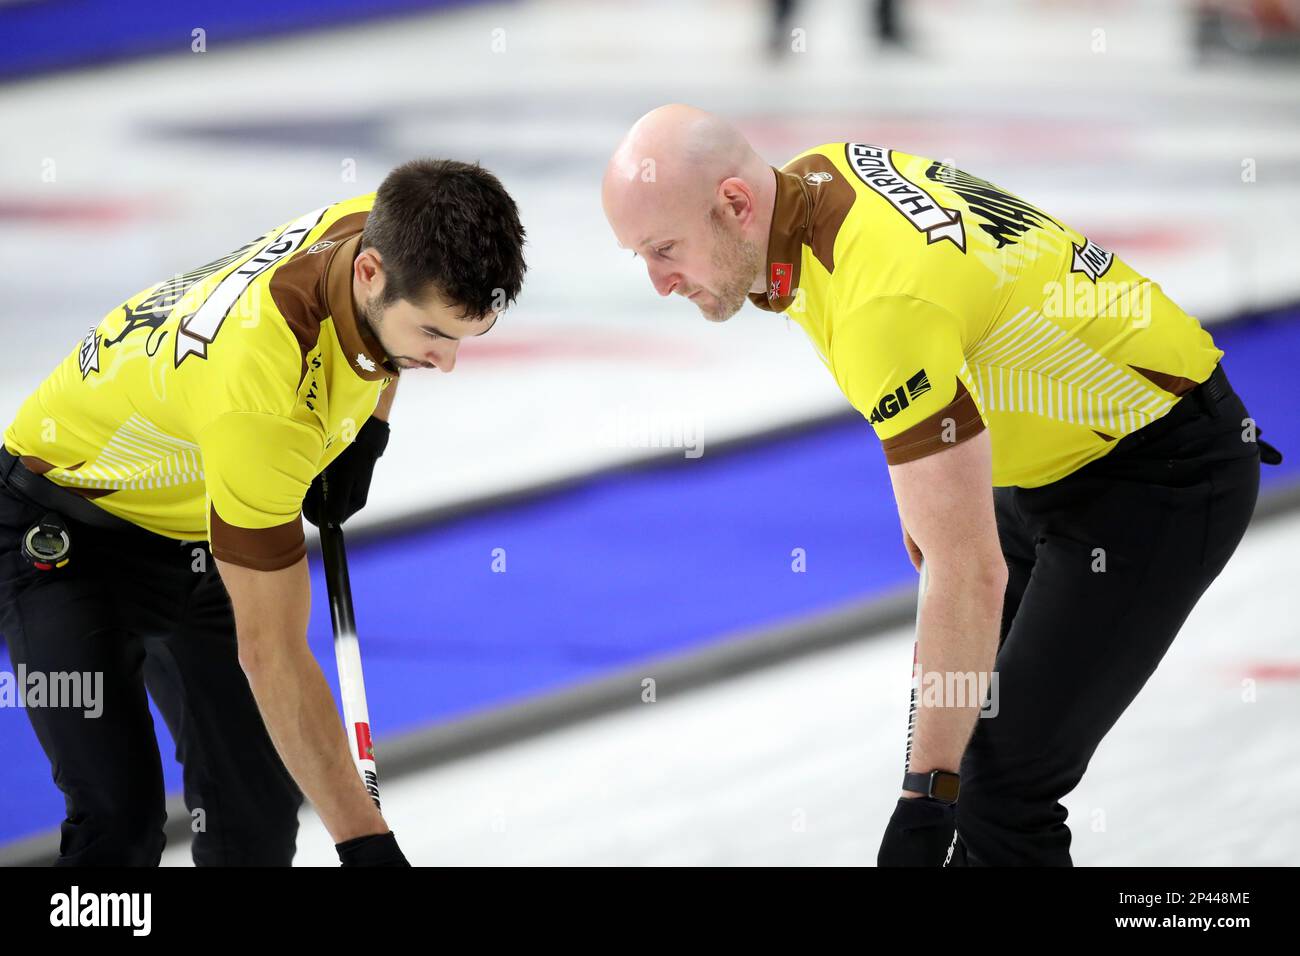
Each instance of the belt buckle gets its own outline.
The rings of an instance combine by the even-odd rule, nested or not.
[[[1206,382],[1209,398],[1216,404],[1224,398],[1227,392],[1225,378],[1221,366],[1217,365]]]
[[[1194,392],[1198,403],[1203,410],[1211,416],[1217,418],[1219,415],[1218,404],[1226,396],[1227,392],[1221,367],[1216,365],[1210,376],[1197,386]]]

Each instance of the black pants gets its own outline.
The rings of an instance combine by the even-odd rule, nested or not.
[[[301,794],[273,747],[238,659],[232,606],[205,541],[179,542],[138,529],[110,531],[67,520],[73,550],[66,568],[40,572],[21,559],[19,536],[46,512],[0,483],[0,632],[7,641],[14,670],[23,664],[28,672],[97,672],[102,674],[102,715],[88,718],[83,708],[29,707],[27,712],[67,804],[61,831],[59,865],[157,865],[164,846],[165,795],[159,752],[146,697],[147,686],[177,743],[197,865],[290,865],[294,854]]]
[[[994,489],[997,525],[1009,572],[996,668],[999,676],[997,715],[979,719],[962,761],[958,829],[970,865],[1071,865],[1067,813],[1059,801],[1077,786],[1096,748],[1150,677],[1203,592],[1223,568],[1242,537],[1253,512],[1259,486],[1260,448],[1243,422],[1249,413],[1229,386],[1217,403],[1201,392],[1186,396],[1163,418],[1124,438],[1108,455],[1045,487]],[[1160,799],[1161,754],[1153,751],[1144,779],[1133,781],[1133,799]]]

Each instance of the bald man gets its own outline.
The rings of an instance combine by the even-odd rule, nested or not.
[[[1149,678],[1197,600],[1233,554],[1254,509],[1261,461],[1279,461],[1227,382],[1213,338],[1154,284],[1082,234],[997,186],[944,164],[865,143],[832,143],[809,149],[778,170],[768,165],[732,125],[696,109],[674,104],[650,112],[633,126],[610,159],[603,183],[603,209],[620,245],[642,257],[656,292],[685,296],[712,322],[729,320],[748,299],[761,310],[785,314],[804,329],[848,400],[872,424],[883,446],[909,557],[929,577],[919,616],[917,653],[923,687],[908,770],[877,857],[881,865],[1072,865],[1062,798],[1077,785],[1095,749]],[[1158,781],[1165,767],[1155,752],[1133,787],[1134,799],[1173,799]],[[929,691],[978,686],[970,700]]]

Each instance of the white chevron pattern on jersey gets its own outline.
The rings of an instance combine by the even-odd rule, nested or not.
[[[1165,414],[1177,399],[1152,392],[1153,386],[1146,378],[1124,366],[1113,363],[1039,313],[1025,308],[1010,321],[980,342],[966,360],[984,409],[995,411],[1032,413],[1097,429],[1113,436],[1124,435]]]
[[[96,488],[135,489],[164,487],[204,480],[202,455],[197,444],[171,436],[137,413],[128,418],[114,434],[93,462],[75,471],[61,469],[50,472],[51,476],[63,483]]]

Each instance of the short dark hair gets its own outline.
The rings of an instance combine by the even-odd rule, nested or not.
[[[422,303],[435,291],[464,310],[467,318],[478,319],[513,302],[519,294],[526,268],[522,252],[525,234],[515,202],[494,175],[478,165],[443,159],[414,159],[395,168],[383,179],[364,227],[361,246],[379,251],[386,280],[381,304],[387,305],[401,298]]]

